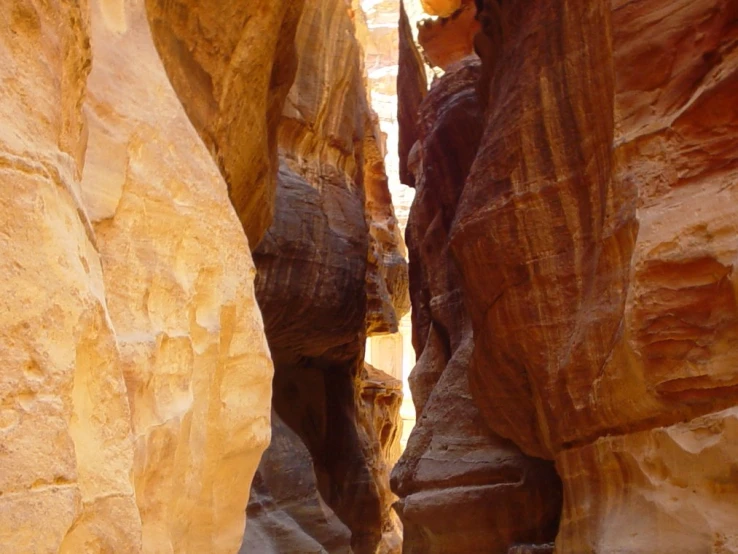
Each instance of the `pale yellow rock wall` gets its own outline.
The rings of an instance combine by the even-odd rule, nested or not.
[[[128,407],[115,336],[107,314],[100,262],[79,201],[79,174],[84,132],[79,110],[90,53],[86,45],[87,23],[84,8],[73,2],[53,1],[40,5],[23,0],[2,3],[0,42],[3,87],[0,138],[0,275],[0,493],[0,543],[6,552],[74,552],[82,537],[96,551],[111,551],[113,545],[135,552],[140,546],[138,515],[129,476],[133,458]]]
[[[269,409],[272,366],[253,292],[254,268],[240,221],[230,205],[224,181],[179,104],[153,46],[142,0],[113,3],[53,1],[42,5],[26,0],[13,0],[0,6],[0,55],[4,93],[0,105],[0,219],[0,469],[0,544],[4,553],[235,552],[239,547],[250,480],[269,437]]]

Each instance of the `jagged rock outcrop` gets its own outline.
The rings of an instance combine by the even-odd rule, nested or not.
[[[422,6],[425,12],[429,15],[443,17],[449,17],[460,8],[459,7],[467,0],[420,0]]]
[[[526,453],[555,460],[564,484],[564,511],[556,546],[557,552],[738,552],[738,537],[728,519],[707,515],[726,510],[721,498],[734,494],[728,453],[737,396],[731,344],[736,340],[736,277],[733,267],[738,244],[734,230],[738,111],[736,107],[736,3],[728,1],[678,2],[654,1],[575,4],[551,1],[503,3],[497,35],[488,38],[494,60],[482,58],[490,71],[485,131],[451,228],[451,242],[474,327],[475,347],[469,373],[474,397],[489,427],[518,444]]]
[[[300,463],[306,480],[314,480],[317,490],[300,489],[304,498],[322,498],[326,505],[311,512],[317,519],[294,515],[294,497],[287,489],[270,487],[279,450],[264,458],[257,479],[258,490],[249,510],[260,513],[258,526],[246,526],[245,549],[277,521],[295,537],[282,537],[281,544],[305,544],[308,536],[327,552],[399,552],[399,533],[393,519],[385,455],[378,442],[383,433],[374,430],[375,409],[363,404],[369,389],[362,377],[364,345],[367,332],[396,332],[398,315],[407,309],[407,267],[401,254],[404,248],[392,210],[383,163],[384,148],[375,117],[368,104],[360,45],[346,0],[306,1],[296,36],[299,58],[295,83],[288,95],[279,128],[280,166],[274,222],[253,255],[258,269],[257,293],[275,366],[274,410],[287,427],[274,427],[278,442],[301,440],[313,463]],[[318,531],[328,525],[319,512],[326,513],[333,530],[336,516],[350,531],[350,543],[339,532],[321,536]],[[395,392],[369,395],[378,404]],[[258,552],[281,552],[279,544],[271,544]],[[397,426],[397,417],[387,425]]]
[[[400,417],[400,411],[403,399],[402,382],[379,370],[365,362],[359,385],[359,423],[363,433],[364,451],[369,452],[368,459],[369,467],[378,489],[382,519],[382,540],[377,551],[378,554],[399,554],[402,549],[402,527],[393,505],[397,499],[390,489],[390,471],[400,456],[400,440],[402,433],[402,421]]]
[[[473,50],[474,37],[479,29],[479,23],[475,20],[476,12],[475,3],[471,0],[464,0],[455,11],[447,16],[434,19],[427,19],[419,22],[418,41],[422,48],[427,62],[432,66],[436,66],[446,70],[454,63],[472,54]]]
[[[365,209],[370,241],[366,285],[368,302],[365,328],[368,335],[394,333],[398,331],[399,318],[406,314],[410,308],[408,273],[405,245],[395,213],[384,161],[384,157],[386,153],[380,132],[378,118],[372,113],[367,125],[363,146],[364,164],[363,178],[365,193]]]
[[[184,111],[155,50],[143,1],[39,4],[18,0],[2,4],[0,17],[10,24],[0,32],[0,58],[9,75],[0,108],[6,122],[0,135],[1,210],[6,223],[0,243],[3,291],[0,326],[2,448],[0,452],[0,543],[11,552],[234,552],[240,543],[250,481],[269,438],[269,403],[272,366],[253,289],[254,268],[242,226],[228,199],[226,183]],[[226,30],[229,20],[214,18],[210,31]]]
[[[431,88],[419,111],[417,162],[413,167],[417,192],[410,214],[407,236],[409,249],[414,341],[419,358],[410,379],[418,420],[405,453],[393,472],[393,488],[402,499],[398,506],[404,523],[404,553],[431,553],[506,552],[514,543],[550,541],[555,536],[561,499],[560,484],[551,463],[527,457],[512,443],[489,431],[472,399],[466,373],[474,346],[474,337],[461,288],[461,281],[449,251],[449,230],[483,131],[483,114],[475,91],[481,68],[478,61],[470,60],[454,67]]]

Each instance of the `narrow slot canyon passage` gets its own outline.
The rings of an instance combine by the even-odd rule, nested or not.
[[[738,113],[738,1],[722,0],[6,0],[0,3],[0,527],[0,554],[738,554]]]

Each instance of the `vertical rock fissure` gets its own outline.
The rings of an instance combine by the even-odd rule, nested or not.
[[[253,488],[242,552],[271,553],[320,551],[357,554],[400,553],[401,543],[399,522],[390,507],[394,499],[389,489],[389,467],[399,448],[399,412],[402,386],[397,380],[364,362],[366,336],[394,333],[409,306],[404,246],[392,205],[384,157],[386,148],[377,116],[371,108],[365,62],[368,30],[360,2],[306,0],[296,33],[297,71],[278,123],[279,162],[274,219],[253,253],[257,271],[256,291],[274,363],[272,443],[262,459]]]

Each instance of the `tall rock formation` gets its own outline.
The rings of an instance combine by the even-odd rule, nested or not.
[[[0,211],[4,225],[0,242],[0,359],[3,369],[0,379],[0,543],[7,552],[235,552],[240,543],[250,482],[268,440],[272,365],[253,288],[254,268],[243,228],[264,226],[271,205],[243,204],[237,216],[227,196],[243,184],[229,164],[242,154],[243,139],[213,131],[217,164],[196,133],[205,134],[192,103],[208,105],[208,121],[229,121],[234,105],[243,108],[242,67],[265,65],[268,85],[263,91],[268,103],[281,104],[271,68],[275,57],[289,57],[289,51],[265,43],[291,41],[289,29],[277,34],[265,15],[278,13],[264,4],[246,45],[242,44],[227,71],[218,75],[215,108],[196,90],[171,86],[153,41],[144,0],[42,3],[14,0],[1,6],[0,57],[4,70],[0,111],[5,122],[0,133]],[[242,32],[233,13],[250,2],[237,2],[228,11],[216,10],[189,30],[191,39],[225,40]],[[190,62],[191,44],[165,60],[168,68],[199,79]],[[249,161],[260,167],[270,167],[268,149],[247,147]],[[158,19],[154,29],[160,34],[187,12],[168,2],[173,20]],[[266,106],[254,107],[261,120],[268,121]],[[276,141],[276,135],[263,132],[259,139]]]
[[[275,219],[254,254],[258,272],[257,293],[276,370],[274,383],[275,441],[262,462],[250,509],[255,515],[246,529],[244,552],[258,543],[258,537],[283,533],[278,542],[266,545],[258,552],[283,552],[282,548],[321,548],[329,552],[399,552],[399,533],[389,506],[394,500],[388,487],[387,452],[378,446],[383,434],[375,424],[383,402],[396,395],[396,386],[375,378],[369,388],[362,373],[366,332],[396,332],[398,316],[407,310],[407,266],[402,256],[404,247],[393,212],[383,163],[384,147],[375,116],[368,105],[361,46],[356,37],[354,14],[345,0],[307,0],[295,38],[299,54],[296,80],[288,96],[279,126],[280,163]],[[283,445],[289,441],[303,444],[300,466],[305,481],[315,485],[294,490],[278,486],[274,464],[288,465]],[[399,415],[383,415],[392,438]]]
[[[85,128],[81,108],[90,61],[89,16],[76,2],[4,2],[0,8],[0,59],[4,84],[0,110],[4,123],[0,132],[0,211],[3,229],[0,238],[0,365],[0,438],[0,545],[12,552],[72,553],[79,544],[89,543],[111,551],[115,545],[132,552],[141,552],[141,525],[131,479],[134,457],[129,407],[117,338],[108,313],[100,256],[79,190],[85,147]]]
[[[738,4],[729,0],[571,3],[561,0],[506,2],[484,1],[475,49],[483,57],[478,89],[483,112],[480,146],[470,145],[471,123],[464,132],[446,132],[446,143],[429,156],[424,133],[424,108],[441,121],[451,105],[445,101],[431,109],[434,91],[424,103],[418,125],[403,134],[417,133],[420,140],[407,157],[408,165],[419,164],[414,181],[419,189],[410,222],[437,219],[437,238],[413,223],[409,230],[413,307],[429,306],[415,316],[416,346],[423,351],[414,379],[423,416],[410,444],[460,418],[430,411],[449,368],[438,362],[458,352],[436,328],[443,303],[429,290],[456,274],[473,330],[473,350],[467,363],[471,393],[488,430],[515,443],[526,455],[553,460],[563,482],[564,506],[555,551],[565,553],[738,552],[738,535],[733,528],[735,481],[731,465],[738,397],[733,367],[737,317],[735,260],[738,244],[735,233],[738,138],[738,56]],[[443,164],[473,156],[468,176],[457,181],[458,204],[450,211],[448,188],[433,186],[437,204],[425,200],[428,176],[444,175],[443,166],[427,169],[428,162]],[[423,449],[410,448],[395,473],[397,491],[405,497],[406,545],[408,549],[408,510],[418,478]],[[452,259],[434,266],[432,261],[448,233]],[[445,87],[464,70],[454,68],[436,87]],[[431,537],[456,531],[449,518]],[[511,552],[549,548],[516,546]]]
[[[451,244],[461,272],[476,339],[470,371],[473,392],[489,426],[530,454],[556,460],[564,485],[566,503],[556,550],[563,552],[659,552],[738,551],[738,536],[726,520],[705,515],[725,508],[717,490],[732,495],[729,464],[717,462],[728,451],[736,393],[730,346],[736,330],[734,207],[736,139],[736,3],[716,0],[694,3],[645,0],[634,3],[593,2],[586,5],[553,1],[504,3],[499,13],[487,3],[485,17],[502,19],[484,27],[490,45],[501,45],[482,52],[490,76],[486,128],[452,225]]]
[[[481,68],[478,61],[468,60],[453,68],[432,86],[419,111],[417,155],[414,164],[416,194],[410,215],[407,236],[410,258],[411,293],[413,304],[413,337],[419,359],[410,377],[418,421],[404,454],[393,473],[393,488],[402,498],[399,507],[404,526],[404,553],[431,553],[504,552],[516,542],[545,542],[555,537],[560,505],[560,484],[551,463],[527,457],[511,442],[489,431],[470,395],[467,372],[474,345],[474,336],[465,305],[459,276],[449,251],[449,230],[483,131],[483,113],[475,91]]]

